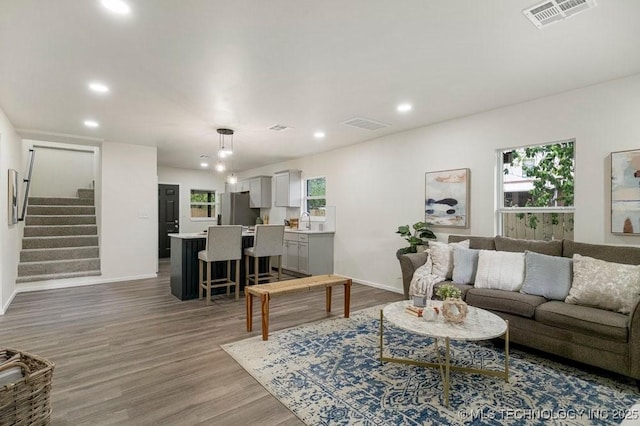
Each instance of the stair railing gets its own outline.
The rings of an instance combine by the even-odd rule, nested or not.
[[[29,157],[30,155],[27,177],[26,179],[23,179],[23,182],[26,183],[25,192],[22,209],[21,215],[18,220],[23,222],[25,219],[28,200],[31,180],[34,161],[35,153],[35,149],[29,149]]]

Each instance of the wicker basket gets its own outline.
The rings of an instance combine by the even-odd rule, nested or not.
[[[0,363],[15,356],[12,361],[0,365],[0,371],[18,367],[22,368],[24,377],[13,383],[6,384],[0,388],[0,425],[49,425],[51,412],[50,397],[52,375],[55,364],[41,357],[24,352],[11,349],[0,349]]]

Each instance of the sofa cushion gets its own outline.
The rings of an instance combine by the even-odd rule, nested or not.
[[[494,237],[478,237],[459,235],[449,235],[448,240],[449,243],[453,243],[462,241],[469,240],[470,242],[469,248],[473,249],[484,250],[496,250],[494,239]]]
[[[571,288],[564,302],[572,304],[586,305],[627,314],[631,313],[640,299],[640,265],[628,265],[600,260],[574,253],[573,262],[573,268],[574,276]]]
[[[628,326],[629,316],[623,314],[586,306],[574,305],[569,304],[558,301],[550,301],[538,306],[535,313],[535,320],[544,324],[555,327],[588,335],[591,335],[617,341],[627,342],[628,338]]]
[[[574,253],[610,262],[636,265],[640,264],[640,248],[628,246],[616,246],[581,243],[565,239],[563,242],[563,256],[573,258]]]
[[[524,253],[515,253],[498,251],[482,250],[479,253],[478,267],[476,275],[475,284],[476,288],[484,288],[517,291],[521,289],[524,279]]]
[[[453,268],[452,279],[453,283],[466,284],[474,284],[478,264],[479,250],[456,247],[453,252],[453,260],[454,264]]]
[[[509,291],[477,288],[473,288],[467,291],[466,297],[466,301],[469,305],[489,310],[513,314],[528,318],[533,318],[537,307],[543,303],[548,302],[544,297]]]
[[[525,251],[525,277],[523,286],[521,292],[528,294],[542,296],[548,299],[564,301],[568,294],[572,283],[572,260],[559,256],[550,256],[533,252]]]
[[[465,240],[460,242],[455,243],[429,242],[429,250],[433,263],[432,273],[441,277],[448,279],[452,279],[453,265],[453,249],[456,247],[469,248],[469,240]]]
[[[562,240],[541,241],[542,240],[529,240],[517,239],[500,236],[495,236],[495,246],[497,251],[520,252],[529,251],[554,256],[562,256],[563,250],[563,244]]]

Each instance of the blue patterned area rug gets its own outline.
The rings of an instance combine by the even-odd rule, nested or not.
[[[610,379],[517,350],[510,351],[510,383],[497,378],[452,371],[449,409],[443,406],[440,370],[379,361],[379,306],[352,313],[351,319],[335,318],[272,333],[266,342],[259,336],[222,346],[225,350],[250,374],[307,425],[533,425],[542,424],[577,425],[589,424],[598,425],[619,424],[625,414],[632,417],[640,414],[624,411],[640,400],[634,381],[618,377]],[[385,355],[428,361],[435,360],[434,340],[413,335],[385,323]],[[504,365],[504,347],[488,342],[452,342],[452,363],[501,370]]]

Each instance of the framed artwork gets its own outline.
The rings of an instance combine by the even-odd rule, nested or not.
[[[630,151],[611,152],[611,233],[627,235],[640,235],[640,150],[628,150]]]
[[[425,221],[433,226],[465,228],[469,228],[469,189],[470,171],[467,167],[461,169],[457,169],[425,173]]]
[[[9,168],[8,173],[8,224],[13,225],[18,223],[18,171]]]

